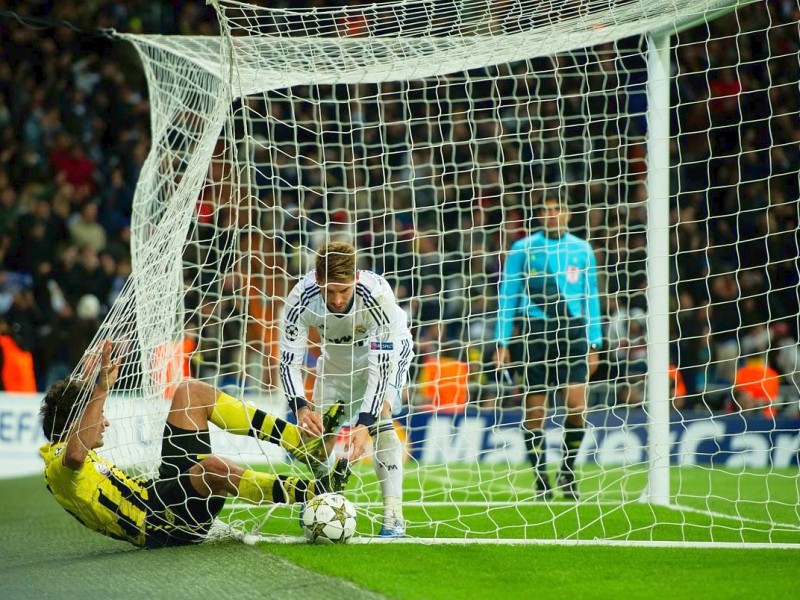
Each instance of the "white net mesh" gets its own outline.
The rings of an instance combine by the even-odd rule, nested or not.
[[[357,246],[360,267],[385,275],[410,319],[418,356],[396,426],[405,445],[405,515],[411,536],[424,537],[800,543],[797,413],[797,133],[798,39],[795,2],[746,5],[727,15],[734,2],[582,1],[560,2],[399,2],[332,10],[272,10],[231,2],[218,2],[222,37],[121,36],[136,47],[144,63],[152,106],[152,148],[137,188],[132,229],[133,274],[98,336],[125,341],[124,401],[131,436],[119,433],[109,451],[119,464],[151,473],[157,463],[163,415],[176,382],[190,374],[281,415],[287,411],[277,372],[282,301],[324,243],[341,239]],[[495,369],[498,286],[512,243],[535,231],[539,223],[530,192],[568,189],[572,232],[591,243],[596,260],[604,339],[599,366],[585,392],[587,427],[577,458],[579,502],[565,499],[557,489],[549,502],[534,501],[536,490],[523,439],[521,375],[505,383]],[[669,156],[648,156],[655,115],[648,111],[648,42],[673,34]],[[670,314],[648,314],[648,304],[648,230],[670,227]],[[303,471],[273,445],[215,432],[214,450],[242,462]],[[294,516],[279,508],[263,526],[264,510],[230,501],[223,517],[252,529],[299,536]],[[364,516],[380,517],[381,489],[370,467],[361,464],[347,493]],[[554,476],[562,457],[564,406],[555,401],[544,427],[543,458]],[[669,168],[670,224],[648,221],[651,171]],[[667,476],[648,474],[655,430],[666,436]],[[669,339],[647,340],[647,317],[671,323]],[[672,398],[648,398],[648,382],[670,376]],[[647,418],[658,401],[670,404],[669,420]],[[647,351],[669,352],[669,375]],[[639,503],[666,485],[668,502]],[[378,526],[362,519],[359,535],[375,534]],[[312,380],[318,347],[309,350],[308,373]]]

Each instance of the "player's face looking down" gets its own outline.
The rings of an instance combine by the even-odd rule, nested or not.
[[[566,233],[571,214],[568,209],[564,206],[556,199],[546,199],[540,213],[546,233],[551,237],[561,237]]]
[[[354,294],[356,284],[356,280],[351,281],[341,281],[319,282],[322,288],[325,296],[326,305],[329,311],[336,313],[343,313],[349,307]]]

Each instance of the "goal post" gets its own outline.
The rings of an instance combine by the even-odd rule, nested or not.
[[[226,0],[212,0],[219,18],[220,36],[115,35],[136,48],[146,73],[151,110],[151,147],[137,186],[132,219],[132,275],[97,336],[124,341],[120,404],[132,404],[123,435],[109,434],[107,451],[124,467],[153,474],[166,403],[179,380],[193,376],[284,416],[287,411],[277,372],[283,302],[291,286],[312,266],[322,243],[347,240],[358,248],[359,266],[385,276],[410,319],[417,357],[395,426],[404,445],[406,514],[410,539],[528,542],[532,541],[800,546],[797,377],[792,297],[796,266],[780,223],[797,233],[797,161],[791,133],[800,105],[783,94],[800,83],[790,17],[761,2],[713,0],[568,0],[559,4],[526,0],[456,2],[408,0],[330,9],[272,9]],[[505,381],[495,365],[500,285],[512,245],[540,228],[536,199],[559,188],[568,190],[571,232],[589,243],[596,265],[603,335],[599,367],[586,389],[586,429],[576,455],[580,499],[538,498],[522,427],[526,420],[520,367]],[[301,535],[290,509],[265,510],[229,501],[223,520],[274,539]],[[348,495],[359,511],[358,537],[375,536],[380,518],[380,489],[371,466],[358,464]],[[215,431],[214,449],[245,464],[303,473],[303,467],[261,442],[238,443]],[[542,459],[554,478],[565,453],[565,403],[554,393],[540,439]],[[323,335],[303,362],[311,391]],[[763,376],[745,389],[736,369],[757,365]],[[552,277],[579,277],[566,263]],[[736,74],[767,70],[745,81]]]
[[[670,504],[669,473],[670,448],[669,437],[670,410],[669,369],[669,220],[670,184],[669,180],[670,56],[670,35],[662,33],[647,38],[648,78],[648,130],[647,153],[648,218],[647,241],[648,254],[647,269],[647,300],[648,312],[647,321],[648,389],[647,400],[649,468],[648,487],[643,499],[656,504]]]

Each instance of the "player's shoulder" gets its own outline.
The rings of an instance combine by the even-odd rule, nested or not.
[[[527,236],[519,239],[512,243],[511,248],[512,251],[517,251],[526,250],[541,244],[545,241],[544,235],[541,231],[537,231]]]
[[[398,306],[394,291],[388,281],[382,276],[372,271],[364,270],[359,270],[355,293],[357,298],[366,305],[372,305],[375,303],[387,309],[392,305]]]
[[[311,270],[303,275],[294,286],[293,291],[296,295],[314,294],[320,292],[320,288],[316,276],[316,270]]]
[[[588,251],[592,250],[591,244],[583,238],[577,235],[570,232],[566,232],[565,237],[566,239],[571,245],[582,248]]]
[[[370,270],[359,270],[357,274],[357,288],[374,296],[382,295],[387,290],[392,290],[384,277]]]
[[[48,463],[63,453],[66,447],[66,442],[52,442],[48,441],[41,446],[39,450],[40,456]]]

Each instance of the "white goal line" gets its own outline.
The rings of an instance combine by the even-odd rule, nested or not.
[[[615,501],[592,501],[588,500],[577,503],[573,501],[550,501],[544,502],[524,499],[519,501],[410,501],[414,506],[418,506],[434,508],[439,507],[485,507],[494,508],[517,507],[523,506],[527,507],[566,506],[588,505],[593,506],[620,506],[626,504],[639,503],[633,500],[625,502]],[[354,502],[359,509],[376,509],[384,507],[381,502],[375,501],[371,502]],[[243,502],[229,502],[225,507],[231,509],[254,509],[254,505]]]
[[[372,544],[456,545],[529,545],[552,546],[598,546],[621,547],[664,548],[732,549],[763,550],[771,549],[800,550],[800,544],[774,543],[702,542],[691,542],[644,540],[609,540],[593,539],[589,540],[549,539],[477,539],[455,538],[418,538],[412,537],[390,538],[355,536],[346,543],[359,545]],[[261,543],[284,544],[293,544],[308,543],[304,536],[274,536],[258,535],[242,541],[248,544]]]

